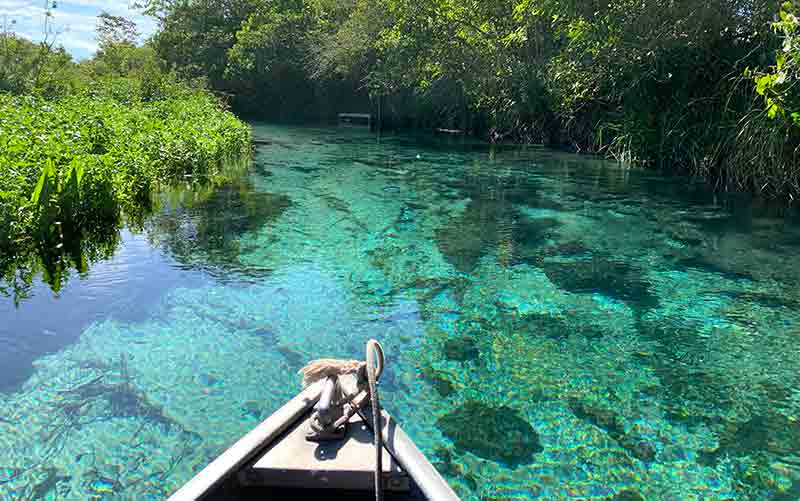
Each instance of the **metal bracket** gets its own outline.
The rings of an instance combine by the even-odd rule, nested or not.
[[[344,414],[346,401],[345,402],[336,376],[331,376],[325,380],[320,398],[314,407],[314,412],[311,418],[310,423],[311,430],[306,436],[307,441],[320,442],[334,440],[340,440],[345,436],[347,423],[336,424]]]

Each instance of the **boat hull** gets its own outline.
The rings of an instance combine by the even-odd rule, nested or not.
[[[235,501],[255,499],[280,499],[298,496],[322,496],[326,499],[373,499],[372,480],[374,465],[374,450],[372,446],[371,414],[368,409],[361,410],[350,425],[348,437],[340,443],[313,444],[305,441],[305,428],[322,391],[322,383],[317,383],[308,387],[238,441],[171,496],[168,501]],[[387,411],[382,411],[384,451],[384,483],[387,487],[385,500],[412,500],[457,501],[458,497]]]

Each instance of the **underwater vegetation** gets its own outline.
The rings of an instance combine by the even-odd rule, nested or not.
[[[469,204],[465,212],[451,221],[437,232],[436,238],[440,250],[454,267],[464,273],[470,273],[474,269],[481,257],[499,246],[505,253],[498,258],[507,266],[533,259],[537,254],[540,248],[548,239],[553,237],[560,223],[554,220],[545,218],[531,219],[522,216],[505,204],[473,200]]]
[[[477,343],[474,339],[467,337],[460,337],[446,340],[443,346],[443,352],[446,359],[457,361],[464,361],[477,359],[479,357],[480,353]]]
[[[653,447],[645,439],[636,436],[625,431],[625,426],[620,417],[612,410],[590,405],[575,399],[569,399],[567,403],[577,418],[587,421],[607,432],[609,436],[620,444],[620,445],[638,459],[645,461],[653,461],[656,457],[656,452]]]
[[[0,486],[27,480],[16,493],[20,499],[45,499],[53,493],[66,500],[75,495],[77,485],[84,492],[91,494],[93,499],[104,499],[126,488],[119,479],[119,475],[147,460],[145,455],[155,434],[174,436],[179,444],[175,455],[153,460],[160,464],[163,470],[151,473],[149,480],[143,479],[152,493],[164,492],[157,484],[163,481],[188,453],[196,449],[199,437],[165,414],[162,407],[152,402],[136,385],[129,368],[128,356],[123,352],[117,360],[88,360],[79,364],[80,378],[69,387],[48,390],[55,391],[54,399],[50,402],[45,427],[36,436],[38,455],[35,462],[28,464],[18,464],[19,458],[14,458],[16,464],[3,470],[8,475],[0,475]],[[103,464],[105,453],[89,440],[75,450],[74,443],[97,428],[116,424],[128,430],[124,440],[128,453],[125,460],[117,464],[116,472]],[[40,467],[45,464],[58,464],[57,456],[65,450],[73,449],[74,461],[82,465],[83,475],[71,475],[56,467]],[[15,426],[25,420],[13,408],[7,424]],[[25,431],[19,434],[30,440]],[[5,461],[13,459],[5,454]]]
[[[68,416],[80,416],[83,408],[99,402],[106,410],[105,417],[110,418],[122,417],[143,418],[161,426],[170,427],[174,424],[170,419],[166,417],[161,409],[148,401],[146,396],[135,388],[129,373],[127,357],[123,352],[120,357],[117,367],[109,366],[102,363],[93,364],[91,368],[102,373],[86,382],[58,392],[62,396],[61,411]]]

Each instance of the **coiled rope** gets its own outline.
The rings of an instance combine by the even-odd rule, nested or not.
[[[370,339],[366,346],[366,361],[327,359],[314,360],[299,371],[302,375],[304,388],[326,378],[348,375],[357,375],[363,385],[363,374],[366,373],[367,384],[366,395],[363,389],[356,395],[344,396],[351,403],[341,417],[333,425],[333,429],[346,425],[350,418],[359,408],[365,404],[367,397],[371,404],[372,411],[375,452],[375,465],[374,484],[376,501],[383,501],[383,468],[382,464],[383,456],[382,419],[377,383],[384,369],[385,359],[382,347],[376,340]]]

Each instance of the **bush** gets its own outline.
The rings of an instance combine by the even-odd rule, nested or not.
[[[15,257],[35,249],[40,253],[61,247],[89,232],[119,229],[121,215],[138,220],[150,207],[150,194],[158,186],[186,176],[215,176],[228,160],[239,158],[249,152],[250,128],[223,109],[218,100],[205,91],[196,91],[168,79],[146,89],[140,80],[113,78],[91,83],[85,91],[53,100],[40,97],[0,94],[0,251],[7,263],[0,262],[0,276]]]

